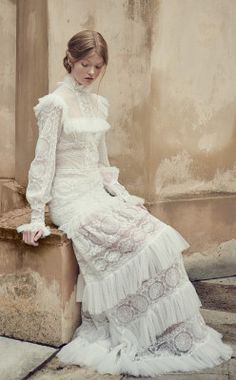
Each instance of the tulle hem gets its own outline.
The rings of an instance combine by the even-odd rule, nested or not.
[[[156,355],[151,353],[137,360],[135,358],[136,352],[133,346],[130,347],[125,343],[120,344],[113,348],[109,339],[102,339],[96,342],[90,343],[82,337],[78,337],[64,347],[57,355],[62,364],[78,365],[82,367],[89,367],[101,374],[124,375],[150,377],[157,376],[163,374],[181,372],[198,372],[205,369],[214,367],[223,363],[231,358],[233,351],[232,347],[222,342],[222,334],[210,327],[206,326],[208,332],[206,338],[201,342],[196,344],[192,352],[180,355],[165,354],[161,355]]]

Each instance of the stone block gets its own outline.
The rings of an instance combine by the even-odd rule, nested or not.
[[[236,358],[236,341],[231,341],[228,339],[227,341],[227,336],[224,340],[226,344],[230,344],[233,349],[233,353],[232,357],[235,358]],[[235,329],[234,330],[235,332]]]
[[[180,199],[161,201],[157,203],[148,205],[149,211],[155,216],[178,230],[190,244],[190,248],[184,252],[183,256],[186,269],[191,280],[204,279],[231,276],[236,275],[236,242],[235,238],[236,222],[236,195],[230,195],[216,196],[212,195],[199,198]]]
[[[223,311],[227,311],[232,313],[236,313],[236,276],[232,277],[228,277],[220,279],[204,280],[198,281],[194,281],[193,284],[198,294],[205,309],[209,309]]]
[[[0,216],[1,216],[3,212],[2,209],[2,194],[3,186],[7,183],[11,181],[12,181],[14,180],[4,178],[0,178]]]
[[[226,196],[212,196],[210,197],[184,199],[179,199],[159,202],[154,204],[149,204],[148,208],[151,213],[160,219],[176,228],[189,242],[191,246],[188,252],[189,255],[195,252],[204,252],[218,246],[221,242],[225,242],[230,240],[235,239],[236,219],[235,220],[236,210],[236,195]]]
[[[206,251],[193,253],[190,255],[183,253],[184,264],[189,277],[192,281],[196,280],[200,280],[225,277],[235,275],[236,273],[236,239],[234,239],[224,242],[213,248]]]
[[[224,338],[225,341],[231,345],[234,345],[235,352],[234,353],[234,358],[236,355],[236,345],[235,347],[236,341],[236,313],[227,312],[223,311],[215,310],[209,310],[204,308],[200,308],[200,311],[203,317],[207,324],[223,334]]]
[[[229,368],[229,380],[235,380],[236,378],[236,359],[232,359],[231,361],[230,359]]]
[[[15,210],[5,214],[0,220],[0,335],[12,337],[29,341],[43,343],[55,346],[59,346],[70,341],[75,329],[80,324],[80,303],[75,302],[77,278],[79,269],[72,247],[71,242],[67,237],[51,225],[51,236],[40,240],[39,246],[35,247],[24,244],[22,240],[22,235],[17,233],[16,226],[29,221],[30,209],[25,209]]]
[[[5,182],[2,186],[1,197],[1,211],[2,215],[4,213],[12,210],[26,207],[27,203],[25,196],[25,188],[16,183],[16,181],[7,181],[9,182]]]

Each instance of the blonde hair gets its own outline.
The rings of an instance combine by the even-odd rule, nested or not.
[[[106,41],[100,33],[92,30],[84,30],[77,33],[68,41],[67,46],[66,56],[64,57],[63,62],[64,66],[68,73],[72,72],[71,71],[71,65],[77,61],[85,58],[90,52],[95,51],[98,55],[102,57],[105,65],[109,64],[108,63],[108,49]]]

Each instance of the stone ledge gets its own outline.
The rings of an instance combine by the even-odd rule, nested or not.
[[[218,279],[196,281],[192,282],[200,298],[204,308],[206,309],[222,311],[227,311],[232,313],[236,313],[236,276],[231,277]]]
[[[220,196],[214,196],[209,193],[208,197],[189,199],[183,199],[168,201],[163,201],[153,204],[148,204],[148,209],[153,215],[174,227],[189,241],[190,247],[186,254],[190,255],[195,252],[205,252],[211,254],[211,250],[215,249],[219,244],[235,239],[236,221],[236,196],[235,194]]]
[[[236,264],[235,260],[236,248],[236,241],[235,237],[236,225],[236,194],[226,195],[222,195],[208,194],[208,197],[161,201],[154,204],[148,204],[149,211],[156,217],[177,229],[190,244],[190,248],[184,252],[183,257],[186,269],[190,279],[195,280],[231,276],[236,274]]]
[[[220,278],[229,276],[234,276],[236,273],[236,238],[229,241],[223,242],[216,247],[210,249],[206,251],[193,253],[190,255],[184,252],[183,257],[186,270],[191,280],[200,280],[216,278]]]
[[[29,223],[30,219],[31,210],[29,206],[24,208],[16,209],[3,214],[0,220],[0,240],[18,240],[16,241],[22,240],[22,234],[16,231],[16,227],[22,224]],[[40,240],[40,244],[54,245],[55,244],[59,245],[64,243],[67,239],[66,235],[60,231],[58,229],[50,220],[48,212],[46,212],[45,215],[46,225],[50,225],[49,226],[51,230],[51,234],[46,238]]]
[[[2,214],[11,210],[13,210],[19,208],[26,207],[27,205],[27,201],[25,195],[25,187],[22,186],[18,184],[15,180],[12,179],[7,181],[6,181],[2,184],[1,195],[0,200],[1,198],[1,210],[0,210]]]
[[[227,311],[212,310],[206,309],[203,307],[204,308],[200,308],[200,312],[202,315],[206,323],[210,326],[214,328],[218,331],[223,334],[224,341],[232,345],[234,349],[234,352],[233,357],[236,357],[236,345],[235,347],[236,341],[236,313],[226,312]]]

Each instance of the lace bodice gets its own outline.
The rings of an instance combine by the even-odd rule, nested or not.
[[[119,169],[110,165],[107,152],[105,133],[110,129],[110,125],[107,121],[109,103],[103,96],[92,93],[88,86],[78,84],[70,74],[67,74],[62,82],[59,82],[57,88],[51,93],[39,99],[38,103],[34,108],[36,118],[39,131],[39,135],[35,151],[35,156],[30,166],[28,177],[28,184],[26,192],[26,197],[32,209],[31,218],[31,223],[17,227],[17,231],[21,232],[25,230],[35,230],[42,227],[45,236],[50,235],[50,230],[45,226],[44,217],[44,210],[45,206],[52,198],[52,186],[55,174],[64,172],[69,173],[83,173],[98,168],[102,177],[104,188],[110,193],[132,203],[143,203],[143,199],[129,194],[127,190],[118,182]]]

